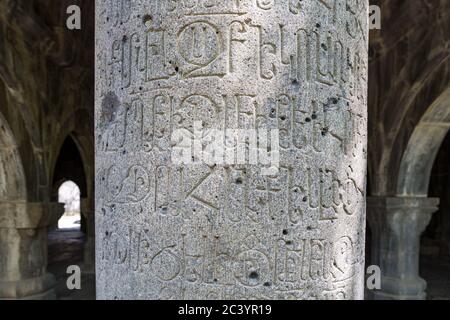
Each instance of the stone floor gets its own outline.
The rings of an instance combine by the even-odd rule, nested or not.
[[[425,279],[428,285],[427,294],[427,299],[432,300],[450,300],[450,256],[438,256],[440,257],[421,256],[420,261],[420,271],[421,277]]]
[[[56,293],[60,300],[91,300],[95,299],[95,276],[92,274],[82,274],[81,283],[81,290],[68,290],[66,283],[68,276],[66,272],[68,266],[73,265],[78,265],[82,268],[83,250],[85,235],[77,229],[60,229],[49,232],[48,238],[48,250],[49,262],[48,269],[50,273],[54,274],[57,280]]]

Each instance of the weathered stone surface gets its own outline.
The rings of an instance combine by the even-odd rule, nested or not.
[[[365,216],[367,50],[367,1],[281,0],[249,0],[245,1],[114,1],[97,1],[96,78],[96,242],[97,292],[100,299],[158,298],[163,299],[246,299],[250,298],[295,299],[359,299],[363,297]],[[194,164],[175,164],[173,147],[182,152],[193,146],[173,139],[174,134],[181,132],[186,136],[198,135],[195,121],[201,121],[204,129],[278,130],[279,138],[271,142],[271,147],[258,145],[273,157],[279,150],[279,162],[266,167],[262,160],[263,150],[258,153],[258,163],[225,161],[201,162],[194,139]],[[235,155],[236,145],[226,141],[226,151]],[[203,150],[205,156],[212,156],[208,149]],[[203,144],[207,135],[200,132]]]

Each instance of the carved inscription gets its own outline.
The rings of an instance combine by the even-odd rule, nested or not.
[[[174,285],[173,298],[185,299],[188,291],[196,290],[203,284],[224,287],[220,290],[208,289],[205,298],[214,293],[221,297],[228,291],[236,290],[234,286],[240,286],[243,291],[252,290],[257,294],[266,294],[269,299],[294,294],[311,298],[304,290],[311,283],[317,282],[324,283],[326,289],[318,298],[325,298],[334,291],[342,293],[342,299],[347,296],[345,291],[356,271],[355,266],[360,262],[355,258],[361,243],[355,243],[350,237],[344,236],[334,240],[310,238],[300,239],[294,241],[281,238],[275,240],[273,246],[267,247],[253,234],[241,239],[241,245],[236,248],[225,247],[218,236],[202,235],[198,239],[183,232],[179,242],[163,247],[159,247],[160,239],[156,239],[148,230],[116,225],[107,231],[101,241],[102,251],[101,262],[115,265],[123,271],[130,271],[137,274],[152,272],[156,278],[166,286],[181,281],[185,283],[180,290]]]
[[[175,34],[172,29],[151,29],[131,34],[121,34],[111,45],[111,49],[99,53],[98,58],[104,89],[117,86],[135,93],[142,92],[146,86],[157,89],[171,80],[197,78],[224,78],[245,70],[248,82],[252,79],[269,81],[281,78],[296,84],[321,84],[325,86],[339,86],[347,87],[339,94],[350,100],[365,99],[363,95],[355,95],[355,89],[362,89],[361,85],[366,82],[367,67],[361,57],[364,53],[344,42],[330,30],[320,30],[327,27],[303,28],[295,28],[280,23],[276,26],[264,27],[249,20],[244,22],[233,20],[225,24],[221,24],[204,20],[196,20],[185,25]]]
[[[365,170],[367,154],[367,28],[367,0],[100,0],[97,5],[96,74],[96,133],[97,253],[97,273],[100,298],[200,299],[360,299],[363,294],[365,203]],[[223,161],[204,162],[199,154],[218,155],[209,148],[212,142],[222,147]],[[219,131],[240,130],[250,134],[241,139],[227,135],[212,135]],[[263,137],[264,144],[252,144],[251,136],[274,131],[276,135]],[[173,162],[174,150],[192,159],[186,162]],[[268,170],[275,151],[279,162],[276,171]]]

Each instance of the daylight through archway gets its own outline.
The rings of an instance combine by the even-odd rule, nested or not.
[[[59,219],[58,224],[58,229],[73,229],[80,230],[81,226],[80,201],[80,189],[74,182],[70,181],[66,181],[59,187],[58,192],[58,202],[64,203],[65,211],[63,216]]]

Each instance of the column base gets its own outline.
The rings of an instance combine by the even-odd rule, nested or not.
[[[382,275],[381,290],[372,292],[370,296],[377,300],[425,300],[426,294],[427,282],[419,276],[419,261],[420,237],[431,219],[433,212],[438,210],[439,199],[422,197],[368,197],[368,219],[372,233],[372,252],[371,263],[380,267]]]
[[[56,294],[54,290],[56,283],[55,277],[51,274],[47,273],[45,276],[29,279],[20,280],[16,281],[0,281],[0,300],[56,300]]]
[[[420,294],[414,296],[402,295],[396,295],[388,293],[381,291],[373,291],[375,292],[371,292],[370,296],[371,300],[426,300],[426,293],[424,292]]]
[[[374,290],[368,292],[368,297],[373,300],[425,300],[427,295],[426,296],[426,291],[427,285],[425,280],[419,277],[415,278],[403,279],[394,278],[386,276],[382,278],[381,286],[381,290]]]

